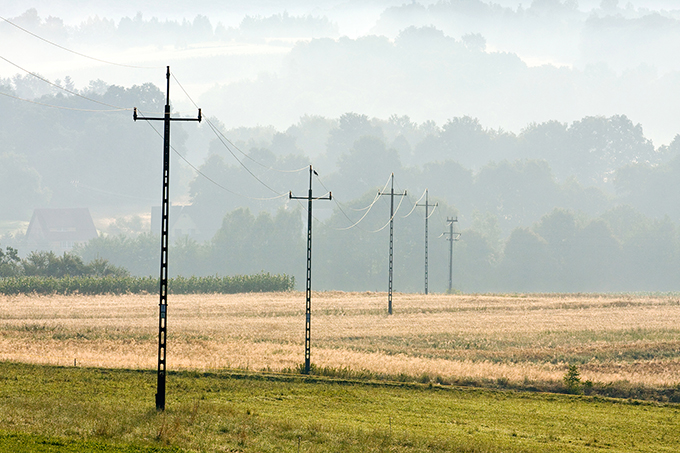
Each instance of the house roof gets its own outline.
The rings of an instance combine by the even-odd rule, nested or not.
[[[43,241],[52,242],[71,241],[76,242],[87,241],[98,236],[97,232],[88,208],[46,209],[35,209],[27,230],[26,235],[27,240],[32,241]]]

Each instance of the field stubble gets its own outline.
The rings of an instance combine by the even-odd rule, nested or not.
[[[680,303],[676,297],[617,295],[438,295],[394,294],[395,315],[386,315],[386,293],[314,292],[312,304],[312,362],[321,367],[343,368],[391,375],[438,376],[447,379],[505,379],[512,382],[561,380],[569,364],[578,364],[582,379],[603,383],[622,381],[650,386],[671,387],[680,383]],[[0,297],[0,360],[50,364],[151,369],[156,367],[158,300],[157,295],[126,295],[122,296],[28,296]],[[304,358],[304,292],[221,295],[180,295],[168,297],[168,368],[206,370],[226,368],[279,371],[296,367]]]

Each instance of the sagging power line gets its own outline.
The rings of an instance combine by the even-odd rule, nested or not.
[[[151,66],[140,66],[124,64],[109,61],[90,56],[73,50],[60,45],[54,42],[40,36],[24,28],[5,18],[0,15],[0,19],[22,31],[44,42],[63,50],[82,57],[95,61],[107,64],[112,65],[130,68],[141,69],[158,69],[163,66],[149,67]]]

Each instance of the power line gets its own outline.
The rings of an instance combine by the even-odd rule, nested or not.
[[[24,28],[1,16],[0,15],[0,19],[22,31],[30,35],[51,45],[63,50],[79,56],[99,62],[112,65],[130,68],[141,69],[158,69],[163,66],[149,67],[151,66],[141,66],[122,64],[109,61],[89,56],[62,46],[40,36]]]
[[[368,231],[358,226],[361,221],[366,217],[374,205],[380,197],[379,195],[376,195],[373,200],[366,208],[358,209],[355,211],[366,211],[358,221],[354,222],[346,213],[342,208],[342,204],[334,198],[333,199],[338,207],[341,213],[353,224],[348,227],[338,228],[334,228],[335,230],[342,231],[348,230],[357,227],[361,230],[366,232],[373,233],[378,232],[385,228],[387,224],[381,228],[375,231]],[[385,191],[390,182],[390,176],[387,180],[381,191]],[[328,192],[328,190],[325,186],[317,174],[317,179]]]
[[[281,193],[272,188],[259,178],[233,153],[230,148],[225,145],[227,149],[234,158],[241,166],[244,169],[255,179],[261,184],[268,189],[277,195],[281,195]],[[209,121],[208,123],[214,133],[216,132],[214,127]],[[218,135],[218,139],[222,140]],[[223,143],[224,146],[224,142]]]
[[[1,59],[30,75],[54,87],[70,94],[98,104],[113,108],[110,110],[83,109],[53,105],[25,99],[2,92],[0,94],[7,97],[47,107],[74,111],[95,112],[108,112],[129,111],[134,109],[116,106],[90,98],[81,94],[58,85],[33,72],[30,71],[0,55]],[[208,180],[216,186],[234,195],[255,200],[272,200],[284,197],[287,194],[278,192],[270,187],[254,174],[232,153],[233,157],[237,160],[246,171],[269,190],[277,194],[275,197],[250,197],[242,195],[228,189],[215,181],[202,172],[173,147],[173,151],[193,169],[200,175]],[[254,162],[266,168],[278,171],[293,173],[303,171],[306,167],[295,170],[278,170],[271,167],[267,167],[256,161],[246,154],[239,150],[243,154]],[[209,124],[218,137],[224,134],[217,134],[217,128],[208,120]],[[188,97],[188,94],[174,76],[174,78]],[[157,134],[161,134],[149,123]],[[231,149],[223,143],[227,149],[231,152]],[[1,17],[0,19],[7,20]],[[237,150],[237,147],[232,144]]]
[[[179,152],[178,150],[171,145],[171,148],[175,154],[179,157],[188,165],[199,175],[203,177],[217,187],[231,194],[242,198],[260,201],[268,201],[277,199],[285,197],[287,194],[283,193],[274,197],[252,197],[235,192],[227,188],[210,177],[204,173]],[[157,135],[162,138],[162,134],[149,122],[147,122]]]
[[[338,230],[348,230],[358,226],[361,221],[367,216],[370,211],[372,207],[377,201],[380,198],[377,194],[374,199],[366,211],[361,217],[361,218],[351,225],[347,227],[341,228],[335,228]],[[339,203],[336,202],[336,204],[345,217],[351,222],[351,220],[347,215],[342,209]],[[366,231],[362,229],[363,228],[358,227],[363,231]]]
[[[250,160],[254,163],[266,169],[284,173],[297,173],[306,170],[309,166],[305,166],[301,168],[292,170],[284,170],[265,165],[251,157],[250,155],[244,152],[227,137],[211,122],[209,118],[206,118],[206,121],[218,138],[222,137],[225,141],[220,140],[225,147],[231,152],[231,151],[227,143],[239,152],[246,158]],[[192,104],[196,107],[198,106],[179,81],[173,73],[172,77],[185,94]]]
[[[72,181],[71,183],[77,190],[82,187],[90,191],[96,192],[117,197],[127,198],[145,201],[153,201],[153,200],[146,198],[139,197],[135,196],[112,192],[96,188],[82,183],[78,181]]]
[[[399,203],[397,206],[396,210],[394,210],[394,214],[390,216],[390,218],[387,223],[386,222],[383,226],[376,230],[370,230],[367,232],[371,233],[375,233],[379,232],[383,230],[388,226],[389,226],[395,217],[399,210],[404,198],[401,198]]]
[[[415,210],[418,205],[418,204],[422,199],[422,198],[426,196],[427,191],[426,189],[423,193],[423,195],[413,204],[413,208],[412,209],[407,215],[403,216],[402,217],[402,218],[406,218],[410,216]],[[409,198],[410,201],[410,197],[406,197]]]
[[[132,110],[132,108],[124,108],[96,100],[80,94],[76,92],[60,86],[48,80],[41,76],[26,69],[2,56],[0,56],[0,60],[1,59],[34,77],[56,88],[66,92],[70,94],[95,103],[116,109],[123,110]]]
[[[433,205],[433,209],[432,212],[425,218],[429,219],[429,217],[431,217],[437,209],[438,205],[439,207],[438,203],[436,203]]]
[[[16,96],[0,91],[0,95],[21,101],[47,107],[65,110],[74,111],[88,112],[93,113],[105,113],[125,111],[129,111],[129,109],[123,108],[117,108],[108,110],[88,109],[75,108],[71,107],[60,106],[44,103],[39,102],[32,100],[27,99]]]
[[[248,156],[230,142],[228,138],[221,133],[212,123],[208,118],[206,121],[209,126],[218,139],[229,152],[232,156],[241,166],[244,169],[255,179],[266,188],[280,196],[283,194],[277,191],[269,186],[252,172],[235,154],[225,142],[225,140],[245,156],[249,158],[253,161],[266,168],[268,168]],[[172,77],[190,101],[196,106],[196,104],[175,76]],[[306,166],[302,169],[308,168]],[[300,172],[302,170],[295,170]]]

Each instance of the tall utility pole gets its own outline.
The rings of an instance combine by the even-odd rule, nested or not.
[[[460,233],[454,232],[454,223],[458,222],[457,218],[447,218],[447,222],[449,225],[449,231],[443,234],[448,236],[447,240],[451,241],[450,242],[449,265],[449,283],[448,287],[449,293],[451,292],[453,287],[452,282],[452,278],[453,274],[452,270],[453,266],[453,243],[459,240],[460,236]]]
[[[431,206],[435,207],[439,204],[429,205],[429,196],[428,191],[426,188],[425,195],[426,200],[425,204],[416,204],[416,206],[425,206],[426,209],[425,214],[425,263],[424,267],[425,271],[424,284],[424,292],[426,296],[428,293],[428,230],[429,208]]]
[[[312,194],[312,174],[319,174],[310,166],[308,197],[294,197],[289,191],[289,199],[308,200],[308,209],[307,256],[306,292],[306,313],[305,336],[305,374],[309,374],[311,365],[311,275],[312,239],[312,200],[331,200],[333,194],[329,192],[329,197],[320,197],[314,198]]]
[[[390,316],[393,312],[392,307],[392,297],[393,275],[393,230],[394,208],[394,196],[406,196],[407,192],[405,189],[403,193],[394,193],[394,175],[392,172],[391,177],[391,188],[390,193],[378,192],[378,195],[390,195],[390,234],[389,257],[389,272],[388,295],[388,313]]]
[[[158,361],[157,384],[157,392],[155,397],[157,411],[165,411],[166,382],[166,351],[167,329],[167,296],[168,274],[168,239],[169,217],[169,185],[170,171],[169,167],[170,155],[170,121],[202,121],[201,109],[198,109],[198,118],[170,118],[170,69],[168,65],[166,74],[167,84],[165,112],[163,117],[142,117],[137,114],[137,109],[134,107],[133,120],[158,120],[164,122],[163,172],[162,195],[161,247],[160,279],[159,326]]]

